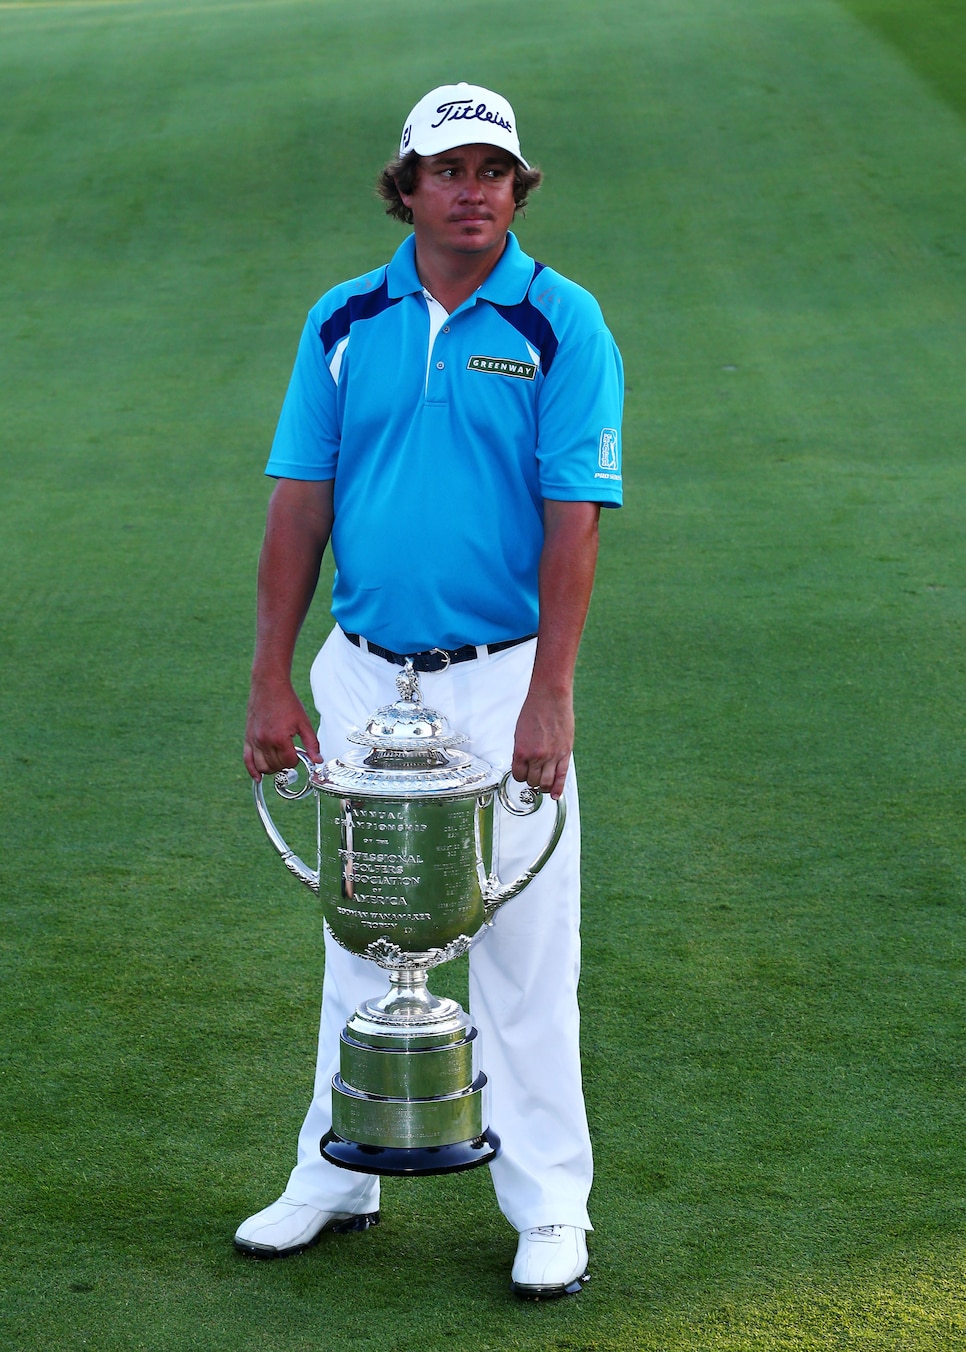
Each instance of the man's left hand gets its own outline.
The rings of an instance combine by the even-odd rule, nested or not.
[[[516,726],[512,767],[513,778],[549,793],[554,801],[559,799],[563,791],[572,752],[574,737],[574,717],[572,696],[531,690],[521,710]]]

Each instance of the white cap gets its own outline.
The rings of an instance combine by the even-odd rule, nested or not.
[[[481,143],[499,147],[513,155],[526,170],[530,167],[521,155],[514,112],[508,101],[497,93],[475,85],[461,83],[437,87],[421,99],[412,110],[405,123],[400,142],[400,156],[412,151],[424,156],[432,156],[462,145]]]

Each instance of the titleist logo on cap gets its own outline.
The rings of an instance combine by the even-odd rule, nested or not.
[[[424,156],[433,156],[462,145],[478,143],[493,145],[509,152],[525,169],[529,167],[520,150],[513,109],[504,96],[484,87],[463,82],[439,87],[426,94],[412,110],[404,125],[399,151],[404,154],[412,150]]]
[[[430,124],[434,130],[448,121],[470,120],[474,119],[496,125],[511,133],[513,129],[512,123],[495,111],[491,111],[483,101],[472,107],[472,100],[454,100],[438,105],[436,111],[438,119]]]

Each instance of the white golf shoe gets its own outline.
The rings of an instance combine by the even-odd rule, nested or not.
[[[241,1253],[260,1258],[275,1258],[298,1254],[315,1245],[325,1232],[343,1233],[366,1230],[379,1222],[379,1212],[357,1213],[321,1210],[284,1196],[243,1222],[235,1233],[234,1245]]]
[[[587,1270],[588,1256],[585,1230],[565,1225],[548,1225],[521,1231],[511,1277],[514,1291],[518,1296],[536,1300],[553,1298],[578,1293],[589,1278]]]

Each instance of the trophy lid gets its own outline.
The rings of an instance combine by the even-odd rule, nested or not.
[[[315,788],[340,793],[411,798],[442,793],[481,792],[497,783],[498,777],[487,762],[465,753],[451,750],[469,740],[463,733],[449,731],[446,716],[422,703],[417,674],[409,660],[396,678],[399,699],[375,711],[361,728],[348,732],[347,741],[368,749],[368,754],[354,753],[327,762],[310,775]]]
[[[422,704],[418,678],[411,661],[407,660],[403,670],[395,677],[399,697],[394,703],[381,707],[367,721],[363,729],[351,731],[347,736],[350,742],[372,748],[366,763],[374,765],[392,762],[401,752],[410,764],[445,764],[445,751],[466,741],[465,734],[446,732],[447,721],[442,714]]]

